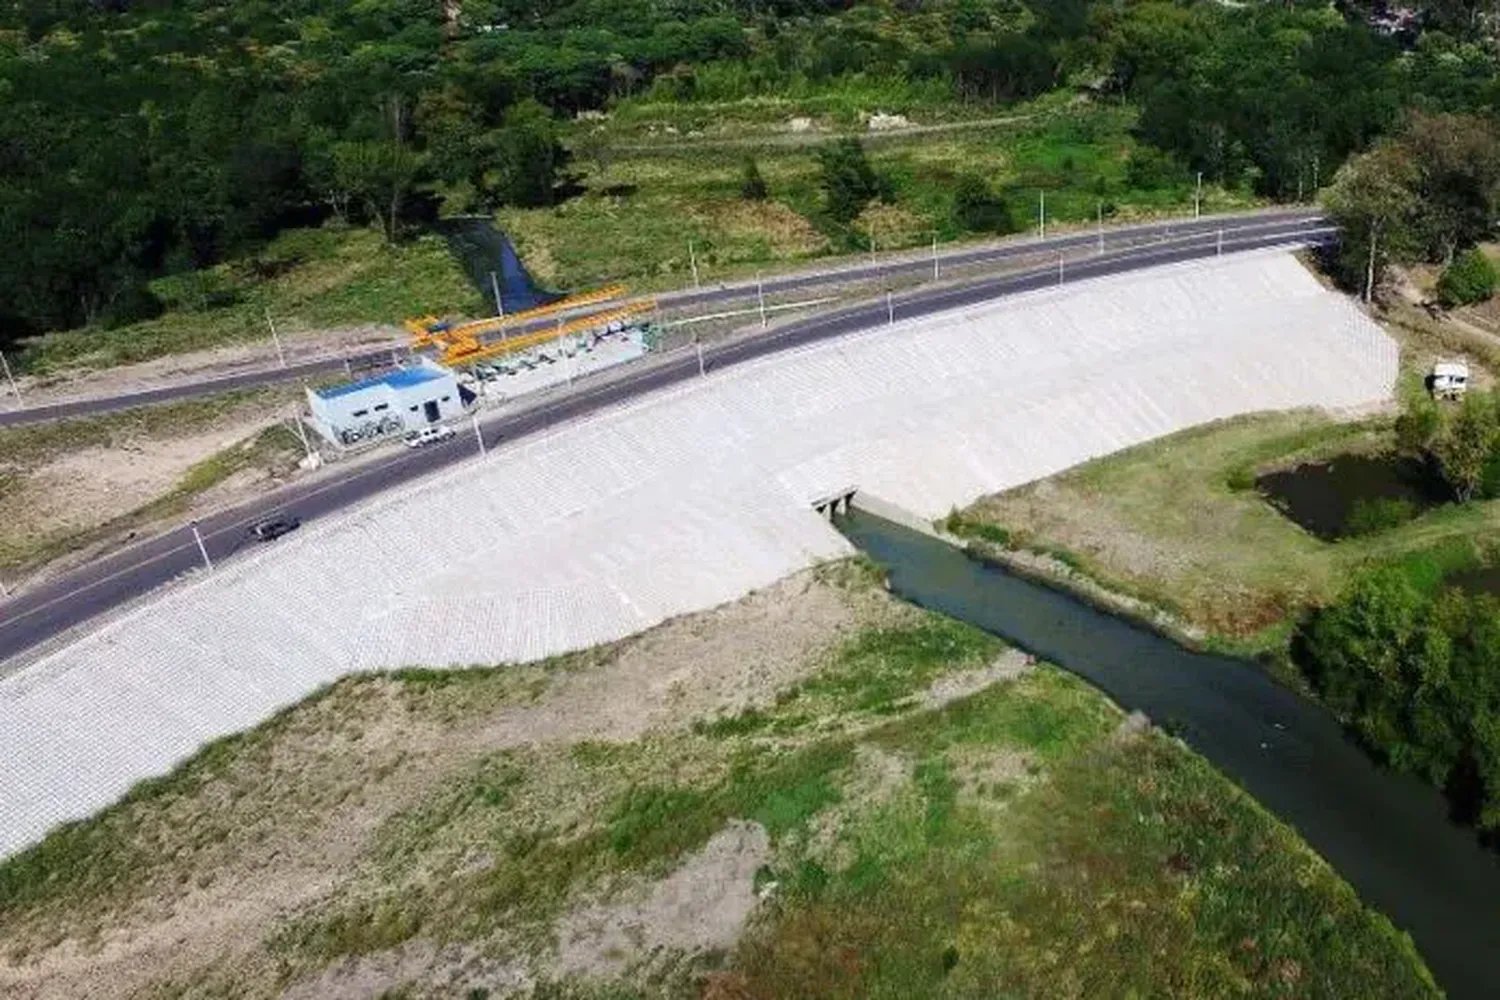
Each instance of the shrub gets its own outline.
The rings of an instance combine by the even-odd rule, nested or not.
[[[979,232],[1011,233],[1017,230],[1013,212],[1004,198],[993,191],[985,180],[973,175],[966,175],[959,180],[955,190],[953,214],[955,222],[965,230]]]
[[[1413,519],[1417,513],[1417,507],[1411,500],[1398,498],[1362,498],[1356,501],[1345,523],[1343,535],[1366,535],[1397,527]]]
[[[758,168],[756,161],[753,157],[746,157],[742,167],[741,196],[744,200],[755,201],[765,200],[768,195],[768,187]]]
[[[1497,280],[1497,271],[1486,255],[1476,248],[1460,253],[1442,272],[1437,287],[1440,302],[1446,307],[1450,307],[1475,303],[1489,299],[1495,292]]]
[[[880,193],[882,186],[866,157],[862,146],[857,139],[847,138],[837,140],[821,147],[817,154],[821,170],[820,183],[825,195],[825,207],[829,216],[838,223],[847,224],[860,214],[866,204]]]

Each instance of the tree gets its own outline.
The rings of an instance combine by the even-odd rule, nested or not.
[[[558,141],[550,113],[538,102],[526,99],[507,111],[504,126],[493,135],[493,168],[489,173],[489,189],[500,203],[525,207],[541,207],[553,204],[560,170],[567,161],[567,154]]]
[[[857,139],[845,138],[823,145],[817,152],[821,172],[820,183],[824,191],[825,211],[836,222],[846,225],[859,215],[866,204],[880,193],[880,182],[866,158],[862,145]]]
[[[1478,392],[1467,395],[1461,407],[1447,422],[1445,429],[1432,444],[1431,451],[1460,504],[1468,502],[1482,482],[1486,465],[1500,441],[1500,428],[1494,400]]]
[[[1437,287],[1439,300],[1447,308],[1485,301],[1494,295],[1498,276],[1495,267],[1484,253],[1476,247],[1459,254],[1441,273]]]
[[[407,147],[388,141],[342,142],[333,148],[335,186],[362,200],[378,224],[388,242],[395,242],[398,236],[402,204],[422,170],[424,158]]]
[[[1460,250],[1485,238],[1491,231],[1500,189],[1500,134],[1488,119],[1471,115],[1411,113],[1396,139],[1409,153],[1410,162],[1417,168],[1416,218],[1427,257],[1449,263]]]
[[[1386,140],[1367,153],[1351,158],[1338,172],[1323,197],[1324,205],[1344,232],[1338,260],[1343,278],[1350,284],[1363,287],[1366,301],[1370,301],[1388,260],[1408,258],[1416,245],[1415,220],[1418,174],[1406,148]]]
[[[954,202],[954,220],[965,230],[977,232],[1012,233],[1018,229],[1011,207],[1002,196],[995,193],[983,178],[973,175],[965,175],[959,179],[955,189]]]
[[[766,200],[768,194],[768,187],[758,168],[755,158],[747,156],[742,165],[741,178],[741,196],[743,200],[756,201]]]

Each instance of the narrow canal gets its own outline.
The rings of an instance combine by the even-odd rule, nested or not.
[[[838,527],[856,546],[889,571],[892,590],[905,599],[985,629],[1092,682],[1129,710],[1139,709],[1173,731],[1295,829],[1371,903],[1412,936],[1438,982],[1454,1000],[1500,999],[1500,860],[1479,846],[1473,832],[1451,823],[1441,795],[1415,779],[1383,771],[1345,737],[1331,717],[1245,660],[1193,652],[1148,630],[1098,610],[1070,596],[977,561],[945,543],[857,510],[838,521]],[[1348,996],[1379,996],[1379,985],[1350,983]]]

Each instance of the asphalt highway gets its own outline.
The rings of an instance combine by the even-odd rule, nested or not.
[[[182,525],[0,600],[0,663],[203,566],[189,525]],[[1067,263],[994,277],[952,287],[921,289],[893,298],[896,319],[919,316],[1081,279],[1108,276],[1225,253],[1332,242],[1336,231],[1314,213],[1248,220],[1232,228],[1223,221],[1152,244],[1132,246]],[[472,433],[461,433],[449,441],[418,450],[400,449],[280,490],[204,519],[199,525],[209,557],[217,564],[258,543],[248,537],[248,525],[271,513],[292,513],[306,522],[337,513],[387,490],[463,461],[481,461]],[[679,351],[627,365],[525,409],[499,411],[480,422],[487,445],[516,439],[658,389],[699,377],[699,358],[695,351]],[[875,301],[800,320],[760,334],[703,348],[702,362],[709,377],[717,370],[791,348],[886,324],[890,320],[886,301]]]
[[[393,353],[387,348],[173,385],[132,393],[0,411],[0,427],[91,415],[318,377],[345,370],[387,365]],[[703,306],[821,288],[925,276],[933,272],[933,257],[925,255],[899,255],[768,277],[759,285],[751,281],[666,292],[654,297],[662,307],[675,309]],[[1106,228],[1101,232],[1106,250],[1119,250],[1192,235],[1224,233],[1226,240],[1259,228],[1294,222],[1323,222],[1326,218],[1316,210],[1301,206],[1230,215],[1221,215]],[[1044,239],[1014,240],[940,251],[937,255],[938,271],[1006,264],[1043,254],[1084,252],[1100,246],[1100,231],[1086,231]],[[553,317],[507,327],[507,337],[539,329],[555,323]]]

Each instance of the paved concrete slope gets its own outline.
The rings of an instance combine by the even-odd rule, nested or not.
[[[14,851],[56,823],[103,807],[143,777],[164,772],[206,740],[246,727],[345,672],[417,664],[469,664],[531,659],[620,637],[677,614],[713,606],[849,547],[806,503],[851,483],[927,516],[1078,462],[1207,420],[1268,408],[1362,405],[1389,397],[1396,371],[1396,345],[1345,300],[1326,291],[1289,256],[1257,254],[1078,284],[912,320],[744,363],[502,448],[306,531],[176,590],[1,682],[0,852]]]

